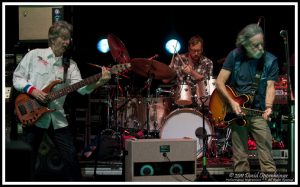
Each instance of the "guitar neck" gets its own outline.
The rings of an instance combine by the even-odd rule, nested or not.
[[[49,93],[48,98],[51,102],[52,101],[76,90],[87,85],[97,81],[102,75],[102,73],[100,73],[95,75],[94,75],[78,82],[74,84],[61,89],[53,92]]]
[[[256,116],[254,115],[258,116],[263,114],[264,112],[264,111],[253,109],[242,107],[241,108],[243,111],[244,112],[247,114],[245,115]]]

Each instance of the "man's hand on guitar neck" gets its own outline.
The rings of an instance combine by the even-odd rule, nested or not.
[[[108,82],[111,78],[111,72],[107,69],[104,67],[102,67],[102,75],[100,79],[96,82],[96,87],[101,86]]]
[[[273,108],[269,107],[267,109],[266,107],[264,114],[263,112],[262,116],[265,120],[270,121],[270,116],[272,113],[272,109]]]

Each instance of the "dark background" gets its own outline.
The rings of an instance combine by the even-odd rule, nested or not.
[[[99,72],[99,70],[87,64],[90,63],[107,66],[116,64],[113,59],[110,52],[103,54],[98,51],[96,47],[98,40],[105,37],[111,33],[117,36],[124,44],[128,51],[130,58],[148,58],[158,54],[159,56],[156,60],[168,65],[173,56],[165,51],[165,42],[173,37],[178,38],[181,42],[182,48],[178,53],[183,53],[187,51],[187,44],[190,37],[198,33],[204,40],[204,52],[207,57],[213,60],[214,64],[214,76],[217,76],[222,66],[219,62],[222,59],[235,47],[235,42],[238,32],[245,26],[251,23],[257,23],[261,17],[260,25],[263,29],[265,33],[265,44],[266,50],[277,56],[280,68],[280,74],[284,74],[287,64],[285,64],[286,59],[283,39],[279,34],[281,30],[287,30],[289,35],[289,55],[291,60],[294,53],[295,45],[294,38],[295,24],[295,6],[289,5],[247,5],[243,6],[239,5],[181,5],[177,6],[173,5],[158,6],[124,5],[109,6],[99,5],[78,5],[74,6],[64,6],[64,19],[74,25],[74,34],[73,38],[74,42],[73,57],[81,70],[83,78]],[[15,53],[15,47],[18,42],[18,6],[6,6],[6,23],[5,27],[6,35],[6,54],[11,53]],[[133,75],[130,80],[123,80],[131,83],[134,79],[142,82],[146,81],[146,77],[141,77],[131,72]],[[154,89],[157,84],[161,84],[160,80],[154,80]],[[37,44],[47,47],[47,42]],[[138,83],[137,87],[142,86]],[[291,69],[294,71],[294,65]],[[294,76],[294,72],[290,73]]]

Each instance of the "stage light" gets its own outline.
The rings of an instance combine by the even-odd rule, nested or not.
[[[106,39],[102,39],[97,43],[97,47],[98,51],[100,51],[102,53],[107,53],[109,50],[108,40]]]
[[[165,48],[168,52],[172,54],[177,52],[178,53],[180,51],[181,47],[181,45],[179,41],[175,39],[172,39],[170,40],[166,43]]]

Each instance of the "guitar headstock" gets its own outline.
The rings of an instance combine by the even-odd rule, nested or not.
[[[123,63],[125,64],[120,64],[114,65],[111,69],[111,73],[116,74],[120,73],[131,68],[131,64],[129,63]]]

